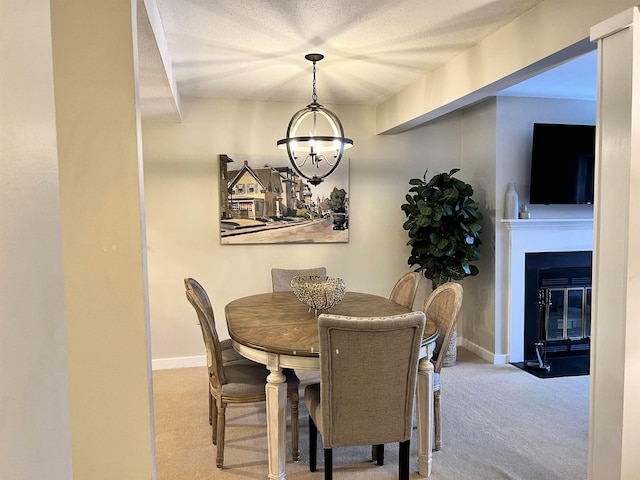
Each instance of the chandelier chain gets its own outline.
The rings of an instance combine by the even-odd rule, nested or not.
[[[317,102],[316,83],[316,63],[314,60],[313,65],[313,88],[312,99],[315,104]]]

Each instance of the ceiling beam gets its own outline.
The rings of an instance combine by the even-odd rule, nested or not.
[[[139,60],[139,81],[141,105],[141,113],[143,118],[174,122],[182,122],[181,99],[173,72],[171,60],[156,0],[137,0],[138,48]]]
[[[472,104],[505,88],[513,85],[595,48],[589,41],[589,31],[592,26],[621,11],[634,6],[635,0],[586,1],[582,0],[546,0],[534,8],[444,65],[426,74],[399,93],[376,107],[376,134],[393,134],[403,132],[458,109]]]

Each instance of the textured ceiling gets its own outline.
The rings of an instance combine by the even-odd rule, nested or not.
[[[309,101],[311,96],[312,70],[304,55],[313,51],[326,56],[317,66],[317,90],[320,103],[376,104],[401,90],[425,73],[445,63],[538,4],[541,0],[278,0],[156,0],[166,39],[170,60],[181,97],[203,97],[302,102]],[[141,77],[149,89],[157,75],[153,70],[160,62],[141,61]],[[144,48],[153,48],[141,40],[141,57],[145,57]],[[158,102],[161,95],[152,95]]]

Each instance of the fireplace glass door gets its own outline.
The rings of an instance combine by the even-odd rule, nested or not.
[[[552,340],[575,340],[590,337],[591,315],[591,287],[570,287],[566,288],[551,288],[547,289],[549,302],[546,306],[545,319],[545,323],[546,337],[547,341]]]

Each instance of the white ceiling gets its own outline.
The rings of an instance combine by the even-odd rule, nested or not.
[[[322,53],[326,58],[317,64],[317,84],[318,102],[332,104],[377,104],[401,90],[427,72],[445,63],[537,5],[540,0],[186,0],[155,0],[168,50],[163,61],[170,63],[180,97],[202,97],[276,101],[310,102],[312,86],[312,66],[303,56],[308,53]],[[140,76],[143,110],[166,108],[170,102],[170,84],[162,80],[163,66],[148,20],[139,21]],[[542,96],[566,95],[584,89],[576,84],[574,70],[567,65],[558,73],[550,73],[504,92],[513,95],[524,94],[523,88],[559,87],[565,84],[564,93],[548,93]],[[583,71],[576,77],[592,89],[590,77],[595,80],[595,65],[591,76],[584,74],[592,65],[592,60],[583,60],[578,64]],[[147,8],[152,0],[143,0]]]

